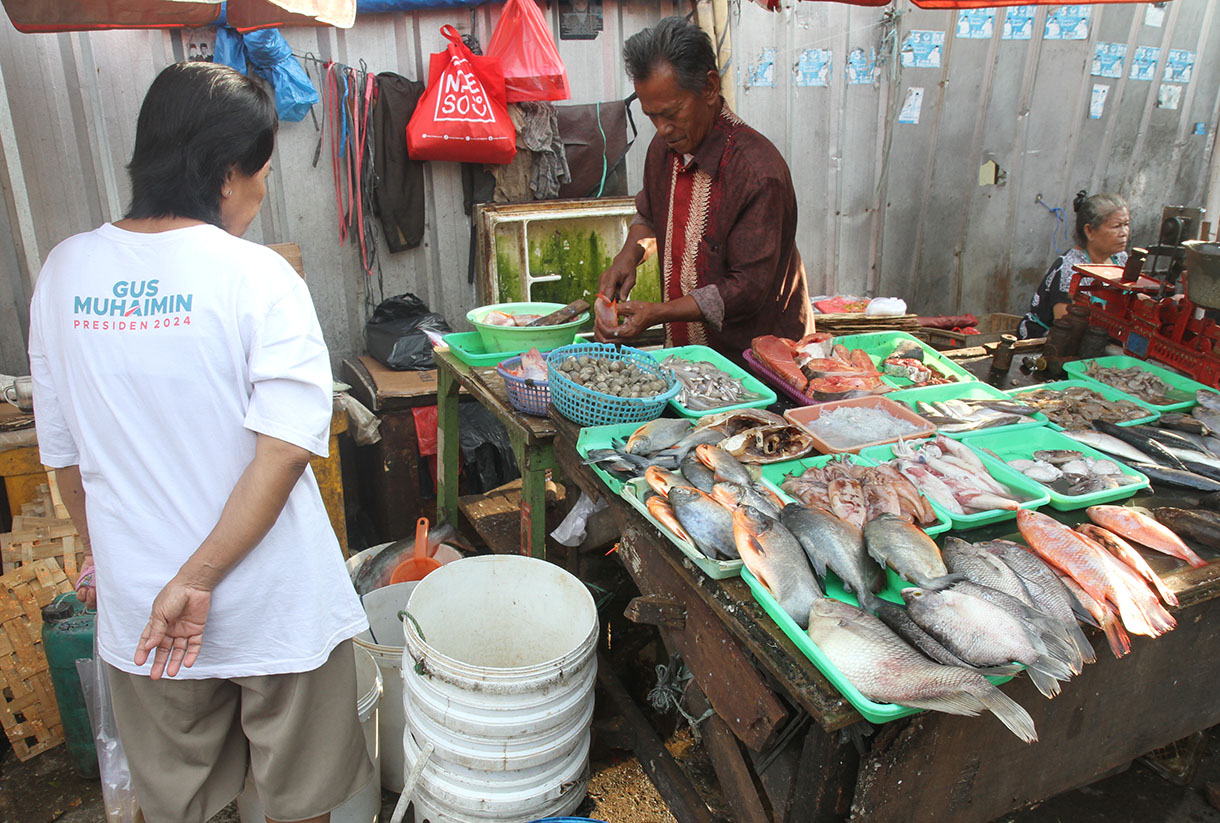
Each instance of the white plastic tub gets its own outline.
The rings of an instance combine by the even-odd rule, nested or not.
[[[403,710],[403,682],[402,675],[403,633],[399,612],[406,608],[408,599],[418,583],[411,581],[386,586],[369,592],[361,597],[371,629],[356,636],[355,644],[371,653],[381,671],[384,683],[383,701],[379,711],[379,734],[382,744],[380,768],[382,787],[401,794],[404,786],[404,757],[401,743],[405,726]]]
[[[427,746],[433,747],[413,793],[416,823],[522,822],[572,812],[583,799],[587,787],[589,727],[593,709],[598,623],[594,601],[582,582],[559,567],[527,556],[496,555],[465,559],[432,572],[412,592],[407,608],[418,624],[405,621],[403,660],[406,770],[413,769]]]

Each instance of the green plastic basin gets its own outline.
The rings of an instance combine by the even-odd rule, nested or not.
[[[900,342],[914,343],[924,351],[924,362],[931,366],[932,372],[939,372],[946,376],[956,377],[959,382],[977,382],[977,378],[966,370],[944,357],[934,349],[908,333],[902,332],[874,332],[834,337],[833,343],[845,345],[848,349],[862,349],[872,360],[880,373],[883,369],[882,363]],[[901,389],[911,388],[913,384],[910,380],[883,374],[881,379],[885,384]]]
[[[1072,388],[1085,388],[1093,391],[1108,400],[1126,400],[1149,411],[1147,416],[1116,424],[1122,426],[1152,423],[1159,419],[1160,413],[1153,407],[1147,403],[1106,385],[1094,381],[1073,379],[1039,384],[1011,389],[1006,393],[1011,397],[1019,400],[1022,393],[1040,389],[1061,390]],[[1052,421],[1048,421],[1047,427],[1061,432],[1065,428]]]
[[[563,308],[565,304],[545,302],[516,302],[489,305],[470,310],[465,318],[477,329],[486,352],[493,353],[524,352],[536,347],[541,353],[571,343],[578,329],[590,319],[590,312],[584,312],[572,321],[558,325],[537,327],[497,326],[482,322],[482,318],[492,311],[499,311],[512,315],[533,314],[546,315]]]
[[[988,398],[1002,400],[1013,400],[1008,394],[986,383],[980,382],[969,382],[911,388],[892,392],[886,395],[889,399],[903,403],[917,411],[917,402],[928,402],[958,399],[967,400]],[[1042,412],[1036,412],[1031,422],[1013,424],[1006,426],[981,429],[975,432],[942,432],[948,437],[959,440],[975,436],[980,433],[1000,430],[1009,431],[1046,426],[1049,421]]]
[[[670,400],[669,404],[679,415],[695,419],[708,415],[746,408],[762,408],[774,404],[777,400],[777,395],[753,375],[710,347],[699,345],[690,345],[681,347],[667,348],[649,352],[659,363],[671,356],[694,362],[707,362],[734,378],[741,380],[744,389],[759,396],[757,400],[700,411],[692,410],[681,404],[676,397]]]

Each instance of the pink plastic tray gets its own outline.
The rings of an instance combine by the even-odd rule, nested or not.
[[[818,403],[815,399],[799,391],[758,359],[753,354],[751,350],[747,349],[743,353],[743,358],[750,368],[774,387],[796,402],[808,405]]]
[[[808,425],[814,421],[824,413],[842,407],[859,407],[872,408],[884,411],[896,418],[909,422],[918,428],[900,437],[905,440],[912,440],[934,435],[937,428],[905,405],[879,396],[867,396],[844,400],[827,402],[784,411],[784,417],[807,431],[813,439],[815,448],[824,454],[857,453],[862,449],[872,446],[893,443],[899,441],[899,436],[864,442],[848,447],[834,447],[822,440]]]

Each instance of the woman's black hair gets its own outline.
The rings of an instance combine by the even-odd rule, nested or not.
[[[1121,196],[1111,193],[1101,193],[1090,196],[1086,190],[1079,190],[1073,201],[1073,207],[1076,214],[1075,229],[1077,240],[1083,248],[1087,244],[1088,238],[1085,232],[1086,226],[1096,230],[1116,211],[1129,208],[1127,203]]]
[[[147,92],[138,117],[135,145],[128,169],[132,186],[132,201],[126,218],[186,217],[220,226],[220,196],[226,177],[234,167],[247,176],[258,172],[272,155],[278,123],[274,102],[260,85],[231,68],[210,62],[193,61],[171,64],[158,75]]]
[[[673,16],[663,19],[654,26],[634,34],[626,41],[623,50],[627,73],[633,81],[646,81],[660,63],[670,64],[680,88],[697,93],[704,89],[709,71],[716,71],[716,58],[711,39],[701,28],[682,17]]]

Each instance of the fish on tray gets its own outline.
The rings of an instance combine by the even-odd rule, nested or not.
[[[1191,397],[1190,393],[1173,387],[1148,370],[1135,366],[1124,368],[1099,366],[1095,360],[1086,365],[1085,374],[1091,378],[1154,405],[1167,405],[1189,401]]]
[[[661,362],[662,366],[671,370],[682,387],[675,400],[692,411],[704,411],[759,400],[760,396],[744,388],[742,380],[735,378],[708,362],[687,360],[676,356],[670,356]]]
[[[1011,401],[989,398],[974,400],[953,399],[940,401],[916,401],[916,412],[922,417],[935,425],[942,433],[959,433],[1034,421],[1032,415],[1036,409]]]
[[[772,595],[783,610],[803,629],[808,627],[810,611],[814,602],[823,596],[800,543],[782,523],[768,517],[748,506],[740,507],[732,516],[733,530],[737,551],[746,567]]]
[[[1069,431],[1089,429],[1095,420],[1117,423],[1148,417],[1152,414],[1148,409],[1127,400],[1109,400],[1093,390],[1083,387],[1070,387],[1065,389],[1038,389],[1022,392],[1018,395],[1020,402],[1036,408],[1044,414],[1053,422]]]
[[[848,350],[844,345],[834,345],[829,335],[814,333],[797,342],[769,334],[752,339],[751,350],[755,358],[786,384],[800,392],[821,401],[888,391],[870,357],[862,350]]]
[[[1034,451],[1031,459],[1017,459],[1006,461],[1009,466],[1019,471],[1027,477],[1065,495],[1078,496],[1138,483],[1140,479],[1125,474],[1117,463],[1111,460],[1095,459],[1075,450],[1058,449]]]
[[[756,464],[766,464],[791,460],[802,457],[813,450],[814,440],[804,428],[787,423],[780,425],[766,425],[748,429],[719,443],[721,448],[742,462]]]
[[[882,590],[886,581],[885,570],[866,552],[862,530],[823,509],[813,509],[794,503],[786,505],[780,512],[779,520],[799,542],[816,574],[824,580],[828,570],[833,571],[864,608],[873,611],[881,603],[875,595]]]
[[[1014,734],[1027,743],[1035,742],[1037,737],[1032,718],[1023,708],[974,670],[932,662],[915,650],[877,618],[851,605],[827,598],[814,601],[808,617],[808,636],[846,678],[869,700],[968,716],[990,711]]]
[[[1172,529],[1159,520],[1128,507],[1100,505],[1087,508],[1086,513],[1093,522],[1114,533],[1160,552],[1184,561],[1195,567],[1207,566],[1206,562],[1185,544]]]
[[[949,574],[937,545],[925,532],[901,518],[890,515],[882,515],[864,524],[863,536],[867,552],[879,564],[889,566],[903,579],[919,585],[931,585]]]
[[[991,477],[985,466],[969,447],[940,434],[935,440],[915,449],[901,439],[893,448],[895,458],[891,463],[931,500],[951,512],[961,515],[998,509],[1016,511],[1023,501],[1011,490]]]

